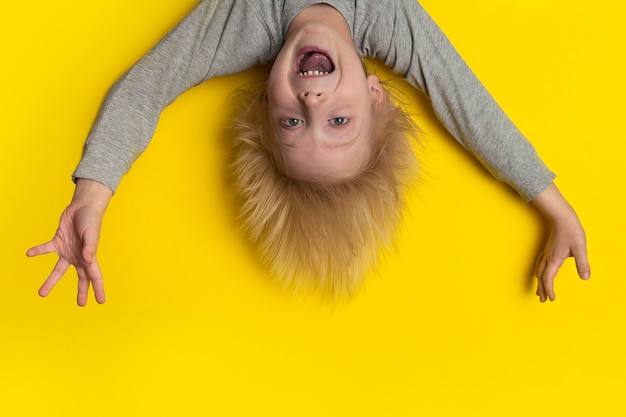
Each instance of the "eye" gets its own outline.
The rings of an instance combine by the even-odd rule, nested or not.
[[[334,125],[335,126],[342,126],[346,125],[349,121],[349,119],[344,117],[336,117],[338,118],[333,118],[329,120],[330,124]]]
[[[286,118],[288,119],[283,119],[281,122],[282,125],[289,128],[296,127],[302,124],[303,122],[302,120],[295,118]]]

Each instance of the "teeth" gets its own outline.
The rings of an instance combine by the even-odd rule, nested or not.
[[[304,76],[323,75],[327,75],[330,73],[328,72],[321,72],[317,70],[311,71],[313,70],[311,70],[304,72],[300,72],[300,76]]]

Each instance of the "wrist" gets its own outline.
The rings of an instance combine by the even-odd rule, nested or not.
[[[551,183],[548,187],[537,196],[532,202],[548,219],[554,223],[558,223],[563,221],[567,221],[573,218],[577,218],[577,215],[571,205],[567,202],[554,183]]]
[[[113,194],[112,190],[108,187],[94,180],[84,179],[81,178],[76,180],[76,186],[71,203],[74,205],[83,206],[90,206],[104,213]]]

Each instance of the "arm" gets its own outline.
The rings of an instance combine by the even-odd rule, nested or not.
[[[57,264],[38,292],[41,296],[46,297],[72,264],[76,268],[78,275],[78,305],[86,305],[89,286],[93,286],[96,301],[103,304],[105,297],[101,271],[96,256],[102,221],[108,203],[120,180],[149,143],[162,110],[184,91],[211,77],[241,71],[259,62],[267,61],[273,51],[269,46],[269,38],[257,15],[249,10],[250,6],[247,1],[224,0],[220,1],[201,1],[194,10],[121,78],[112,87],[102,107],[86,143],[82,159],[73,176],[77,186],[72,201],[62,214],[57,231],[52,240],[29,249],[26,255],[31,256],[55,252],[59,257]]]
[[[591,271],[587,257],[586,238],[583,228],[574,210],[562,195],[553,182],[531,202],[543,213],[550,223],[550,235],[544,251],[538,257],[536,267],[536,276],[538,280],[537,291],[540,301],[545,302],[548,298],[553,302],[555,298],[554,287],[554,279],[560,267],[566,258],[571,257],[575,258],[577,270],[580,277],[585,280],[590,279]]]
[[[211,1],[206,0],[201,2],[153,48],[120,78],[111,88],[102,106],[85,145],[83,156],[74,174],[74,178],[88,178],[106,185],[115,191],[122,177],[146,148],[152,137],[163,109],[175,100],[180,94],[210,78],[221,75],[239,72],[269,59],[271,52],[269,35],[246,1],[231,0]]]
[[[382,59],[395,72],[403,75],[409,83],[427,95],[438,118],[455,139],[483,164],[494,177],[509,184],[528,202],[553,181],[555,176],[539,158],[534,148],[509,118],[460,56],[445,35],[416,0],[397,0],[392,2],[368,2],[374,16],[362,25],[360,49],[365,53],[372,54]]]
[[[438,117],[451,134],[481,162],[496,178],[509,184],[527,201],[532,201],[544,214],[550,222],[551,232],[545,249],[538,258],[536,271],[539,282],[537,293],[541,301],[554,300],[553,280],[565,258],[572,256],[576,258],[579,275],[584,279],[589,279],[590,273],[585,244],[585,234],[576,214],[553,183],[554,175],[539,158],[534,148],[506,115],[459,55],[446,37],[416,0],[398,0],[384,4],[372,2],[371,8],[378,7],[376,16],[363,39],[362,50],[378,56],[396,72],[403,74],[407,81],[427,94]],[[395,7],[395,13],[390,12]]]
[[[46,297],[72,264],[78,273],[78,289],[77,304],[84,307],[87,303],[88,292],[91,284],[97,303],[105,303],[105,295],[101,271],[96,256],[102,221],[113,192],[107,187],[95,181],[80,179],[77,183],[71,203],[62,213],[58,228],[52,240],[29,249],[27,253],[29,257],[50,253],[56,253],[59,258],[57,263],[47,279],[39,290],[39,296]]]

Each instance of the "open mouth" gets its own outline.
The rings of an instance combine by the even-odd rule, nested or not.
[[[335,70],[335,66],[332,60],[326,52],[313,48],[305,48],[298,54],[297,69],[300,76],[321,76],[330,74]]]

